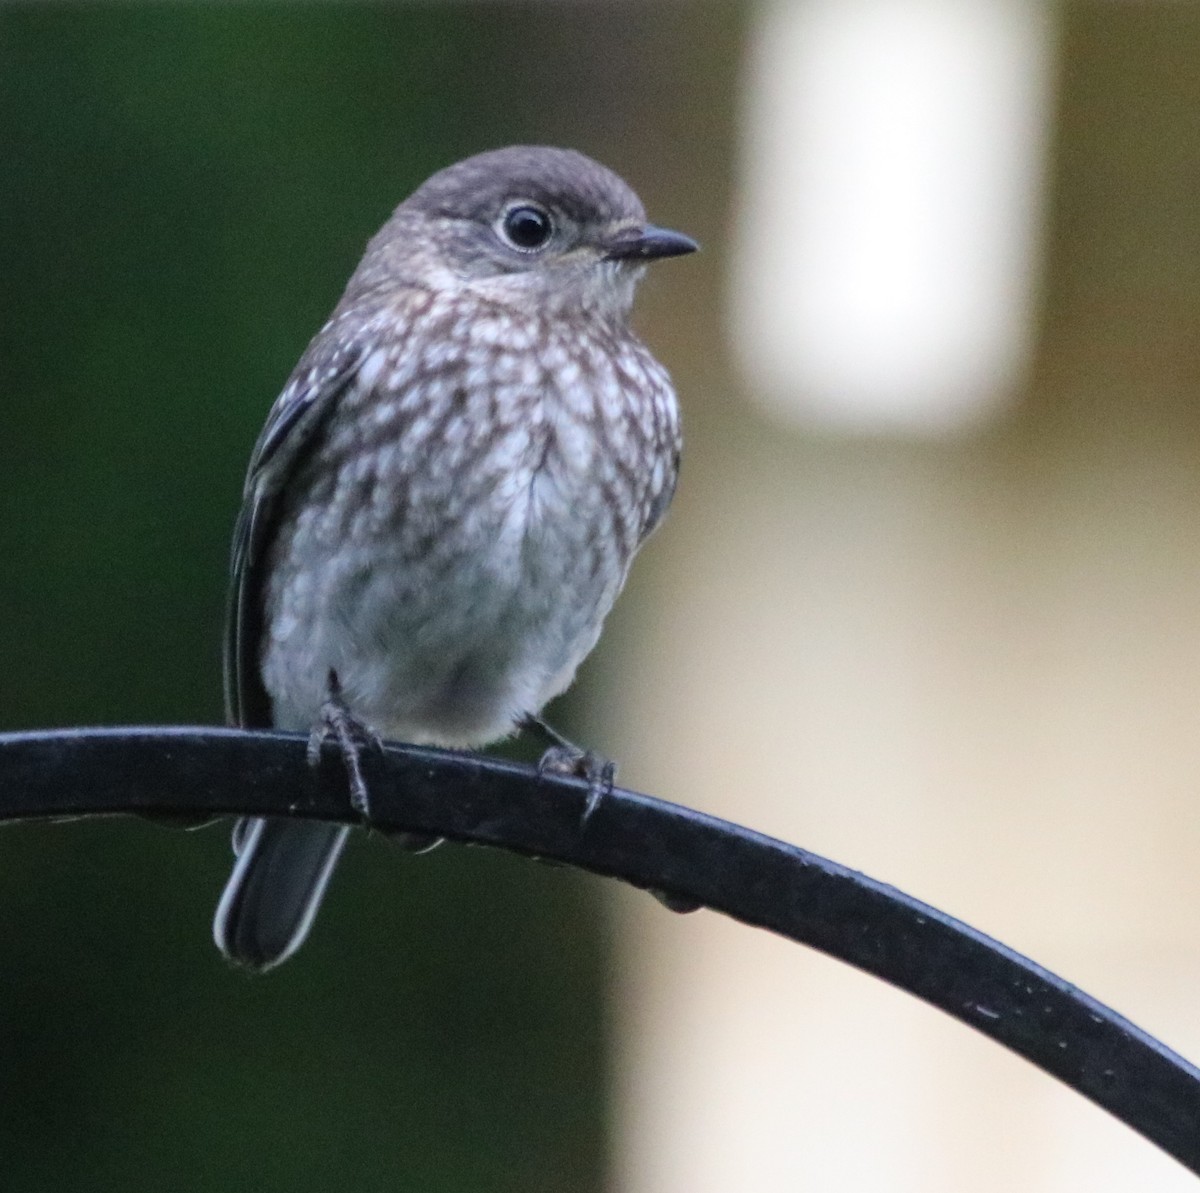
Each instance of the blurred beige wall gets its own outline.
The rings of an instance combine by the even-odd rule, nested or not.
[[[688,452],[676,510],[642,559],[614,621],[591,707],[604,741],[619,743],[624,783],[764,829],[897,885],[986,931],[1082,986],[1190,1057],[1200,1057],[1200,208],[1200,8],[1190,5],[1069,5],[1059,14],[1037,341],[1028,388],[990,427],[956,438],[817,435],[772,423],[743,391],[715,313],[723,310],[736,180],[726,168],[656,197],[678,225],[709,232],[704,256],[657,279],[646,296],[644,328],[677,377],[689,418]],[[675,918],[643,896],[617,897],[621,971],[613,1012],[618,1032],[615,1188],[624,1193],[815,1190],[1191,1190],[1194,1178],[1085,1101],[994,1045],[906,996],[825,958],[708,913]],[[713,107],[740,79],[740,59],[707,58],[693,86]],[[737,160],[731,126],[708,148],[721,162]],[[664,117],[665,136],[688,121],[684,104]]]

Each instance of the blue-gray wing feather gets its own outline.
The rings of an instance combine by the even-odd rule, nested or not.
[[[261,679],[260,654],[264,627],[263,574],[276,528],[281,496],[307,454],[314,449],[341,396],[354,381],[364,352],[358,343],[337,340],[328,327],[312,343],[269,413],[252,455],[233,540],[229,602],[225,642],[225,697],[228,722],[243,727],[266,727],[272,724],[271,701]],[[233,834],[238,860],[217,909],[213,928],[215,941],[230,960],[256,970],[267,969],[288,957],[306,936],[349,830],[340,825],[253,818],[239,821]]]
[[[259,659],[263,626],[261,571],[274,531],[279,498],[300,461],[310,451],[341,396],[354,379],[363,356],[362,346],[355,342],[337,342],[319,335],[305,354],[271,410],[251,456],[240,511],[234,528],[224,656],[226,718],[230,724],[245,727],[268,727],[271,723],[271,705],[261,679]]]

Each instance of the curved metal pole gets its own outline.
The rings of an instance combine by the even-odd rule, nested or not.
[[[1052,973],[940,911],[840,865],[742,827],[640,794],[616,788],[586,818],[587,784],[478,755],[391,745],[364,760],[371,797],[371,825],[381,831],[415,831],[552,859],[689,900],[817,949],[913,994],[1008,1048],[1095,1102],[1200,1176],[1200,1071],[1133,1024]],[[356,823],[338,756],[330,750],[316,775],[306,765],[303,738],[289,734],[201,728],[142,728],[0,734],[0,820],[103,814],[271,814]]]

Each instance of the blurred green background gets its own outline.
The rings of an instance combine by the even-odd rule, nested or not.
[[[219,648],[228,542],[247,456],[270,402],[338,295],[366,240],[405,194],[434,169],[479,149],[516,141],[567,142],[597,153],[646,120],[635,102],[589,109],[588,60],[600,19],[510,6],[0,7],[0,463],[4,515],[0,522],[0,726],[220,722]],[[257,982],[227,969],[211,945],[208,922],[230,858],[225,828],[187,834],[126,822],[7,826],[0,835],[0,1148],[5,1190],[112,1188],[193,1190],[596,1189],[603,1183],[605,1018],[600,994],[604,931],[595,882],[511,858],[449,848],[415,860],[377,841],[355,840],[308,947],[285,970]],[[638,62],[638,15],[611,29]]]

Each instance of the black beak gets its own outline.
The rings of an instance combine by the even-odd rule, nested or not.
[[[605,244],[604,260],[650,260],[685,255],[698,250],[699,246],[695,240],[679,232],[647,224],[640,228],[624,229]]]

